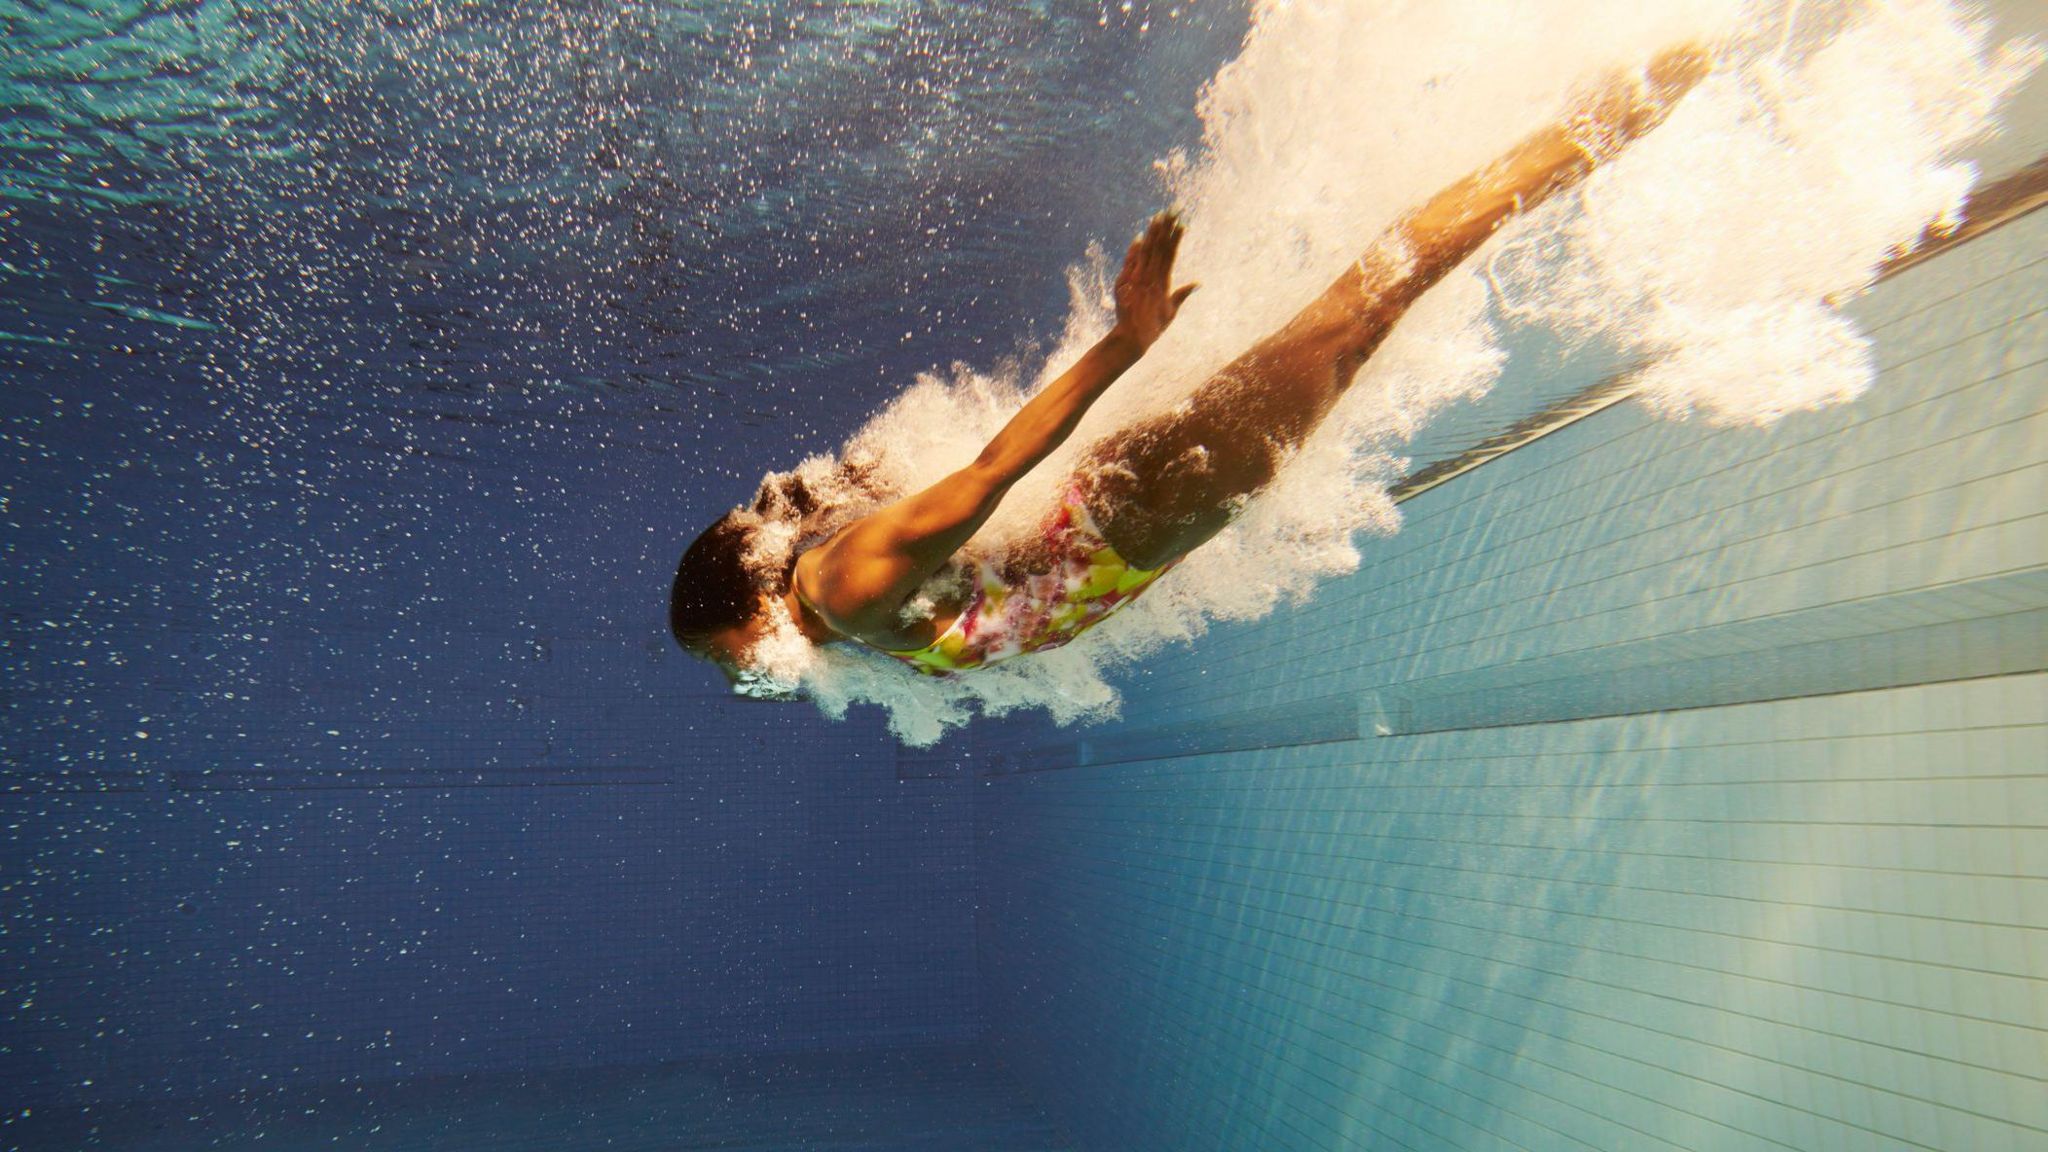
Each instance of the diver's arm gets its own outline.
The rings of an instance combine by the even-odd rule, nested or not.
[[[1022,408],[970,464],[938,484],[854,523],[811,553],[799,575],[806,598],[853,634],[893,632],[899,607],[987,521],[1012,485],[1065,441],[1095,400],[1145,352],[1171,321],[1193,286],[1170,292],[1171,268],[1182,232],[1176,217],[1162,212],[1131,245],[1116,285],[1117,321],[1111,332]]]
[[[1162,212],[1155,216],[1144,233],[1132,241],[1114,289],[1117,320],[1111,331],[1074,365],[1027,403],[983,450],[975,465],[1007,485],[1028,472],[1066,440],[1095,400],[1157,341],[1194,285],[1169,292],[1172,266],[1183,231],[1175,214]]]
[[[1076,363],[1032,398],[985,447],[973,466],[999,479],[1016,480],[1064,443],[1087,411],[1109,386],[1141,358],[1145,349],[1129,334],[1114,329],[1095,344]]]
[[[1140,349],[1129,335],[1113,331],[1016,414],[974,462],[930,487],[855,522],[805,556],[798,574],[805,596],[839,629],[858,635],[894,632],[898,610],[991,516],[1013,484],[1066,439],[1093,401],[1140,357]]]

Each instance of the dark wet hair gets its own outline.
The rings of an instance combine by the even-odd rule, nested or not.
[[[805,549],[886,500],[873,476],[874,464],[832,461],[826,496],[796,472],[771,474],[765,478],[750,508],[737,508],[723,516],[689,546],[678,565],[670,601],[670,631],[684,649],[699,653],[711,635],[746,624],[757,613],[762,594],[779,594],[788,588],[797,558]],[[786,555],[766,555],[756,528],[765,524],[797,526]],[[763,576],[771,567],[778,572],[772,580]]]
[[[681,647],[695,652],[713,634],[745,624],[757,612],[761,586],[746,562],[753,533],[737,509],[718,520],[689,546],[680,560],[672,586],[669,619],[672,634]]]

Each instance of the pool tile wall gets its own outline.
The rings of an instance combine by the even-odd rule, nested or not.
[[[2021,1149],[2048,1146],[2048,708],[2048,645],[2026,630],[1904,662],[1875,688],[1845,690],[1883,644],[1777,652],[1843,626],[1877,639],[1939,621],[1993,621],[2030,610],[2048,556],[2048,213],[2040,213],[1900,276],[1857,305],[1877,340],[1880,380],[1856,403],[1756,430],[1657,420],[1626,406],[1554,435],[1413,501],[1399,536],[1366,543],[1364,567],[1302,607],[1166,655],[1134,684],[1120,725],[992,740],[994,770],[977,793],[980,963],[993,1044],[1089,1149]],[[1688,666],[1691,641],[1739,630],[1762,689],[1751,699]],[[1403,693],[1436,701],[1435,723],[1404,728]],[[1577,682],[1607,676],[1608,696]]]

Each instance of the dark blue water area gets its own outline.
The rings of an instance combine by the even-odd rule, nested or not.
[[[982,1032],[975,982],[972,779],[899,754],[877,716],[738,702],[665,636],[665,594],[678,551],[768,471],[830,447],[922,370],[1040,356],[1066,308],[1065,272],[1093,238],[1122,236],[1159,203],[1156,158],[1198,143],[1196,92],[1243,35],[1241,9],[1154,5],[494,4],[8,4],[0,73],[14,146],[0,160],[0,409],[5,698],[0,708],[1,1147],[156,1146],[113,1120],[182,1101],[341,1099],[329,1090],[491,1075],[487,1095],[546,1072],[971,1044]],[[206,1141],[240,1140],[231,1114],[209,1106]]]

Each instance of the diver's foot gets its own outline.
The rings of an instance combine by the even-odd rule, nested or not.
[[[1660,53],[1640,72],[1627,72],[1609,77],[1575,109],[1565,125],[1571,142],[1595,165],[1612,158],[1633,141],[1663,123],[1680,100],[1711,72],[1715,58],[1704,46],[1689,43]]]
[[[1474,178],[1480,198],[1504,199],[1507,205],[1493,225],[1581,181],[1636,140],[1663,122],[1678,102],[1712,70],[1713,57],[1704,47],[1689,44],[1662,52],[1640,71],[1615,73],[1604,78],[1562,121],[1535,135]]]

